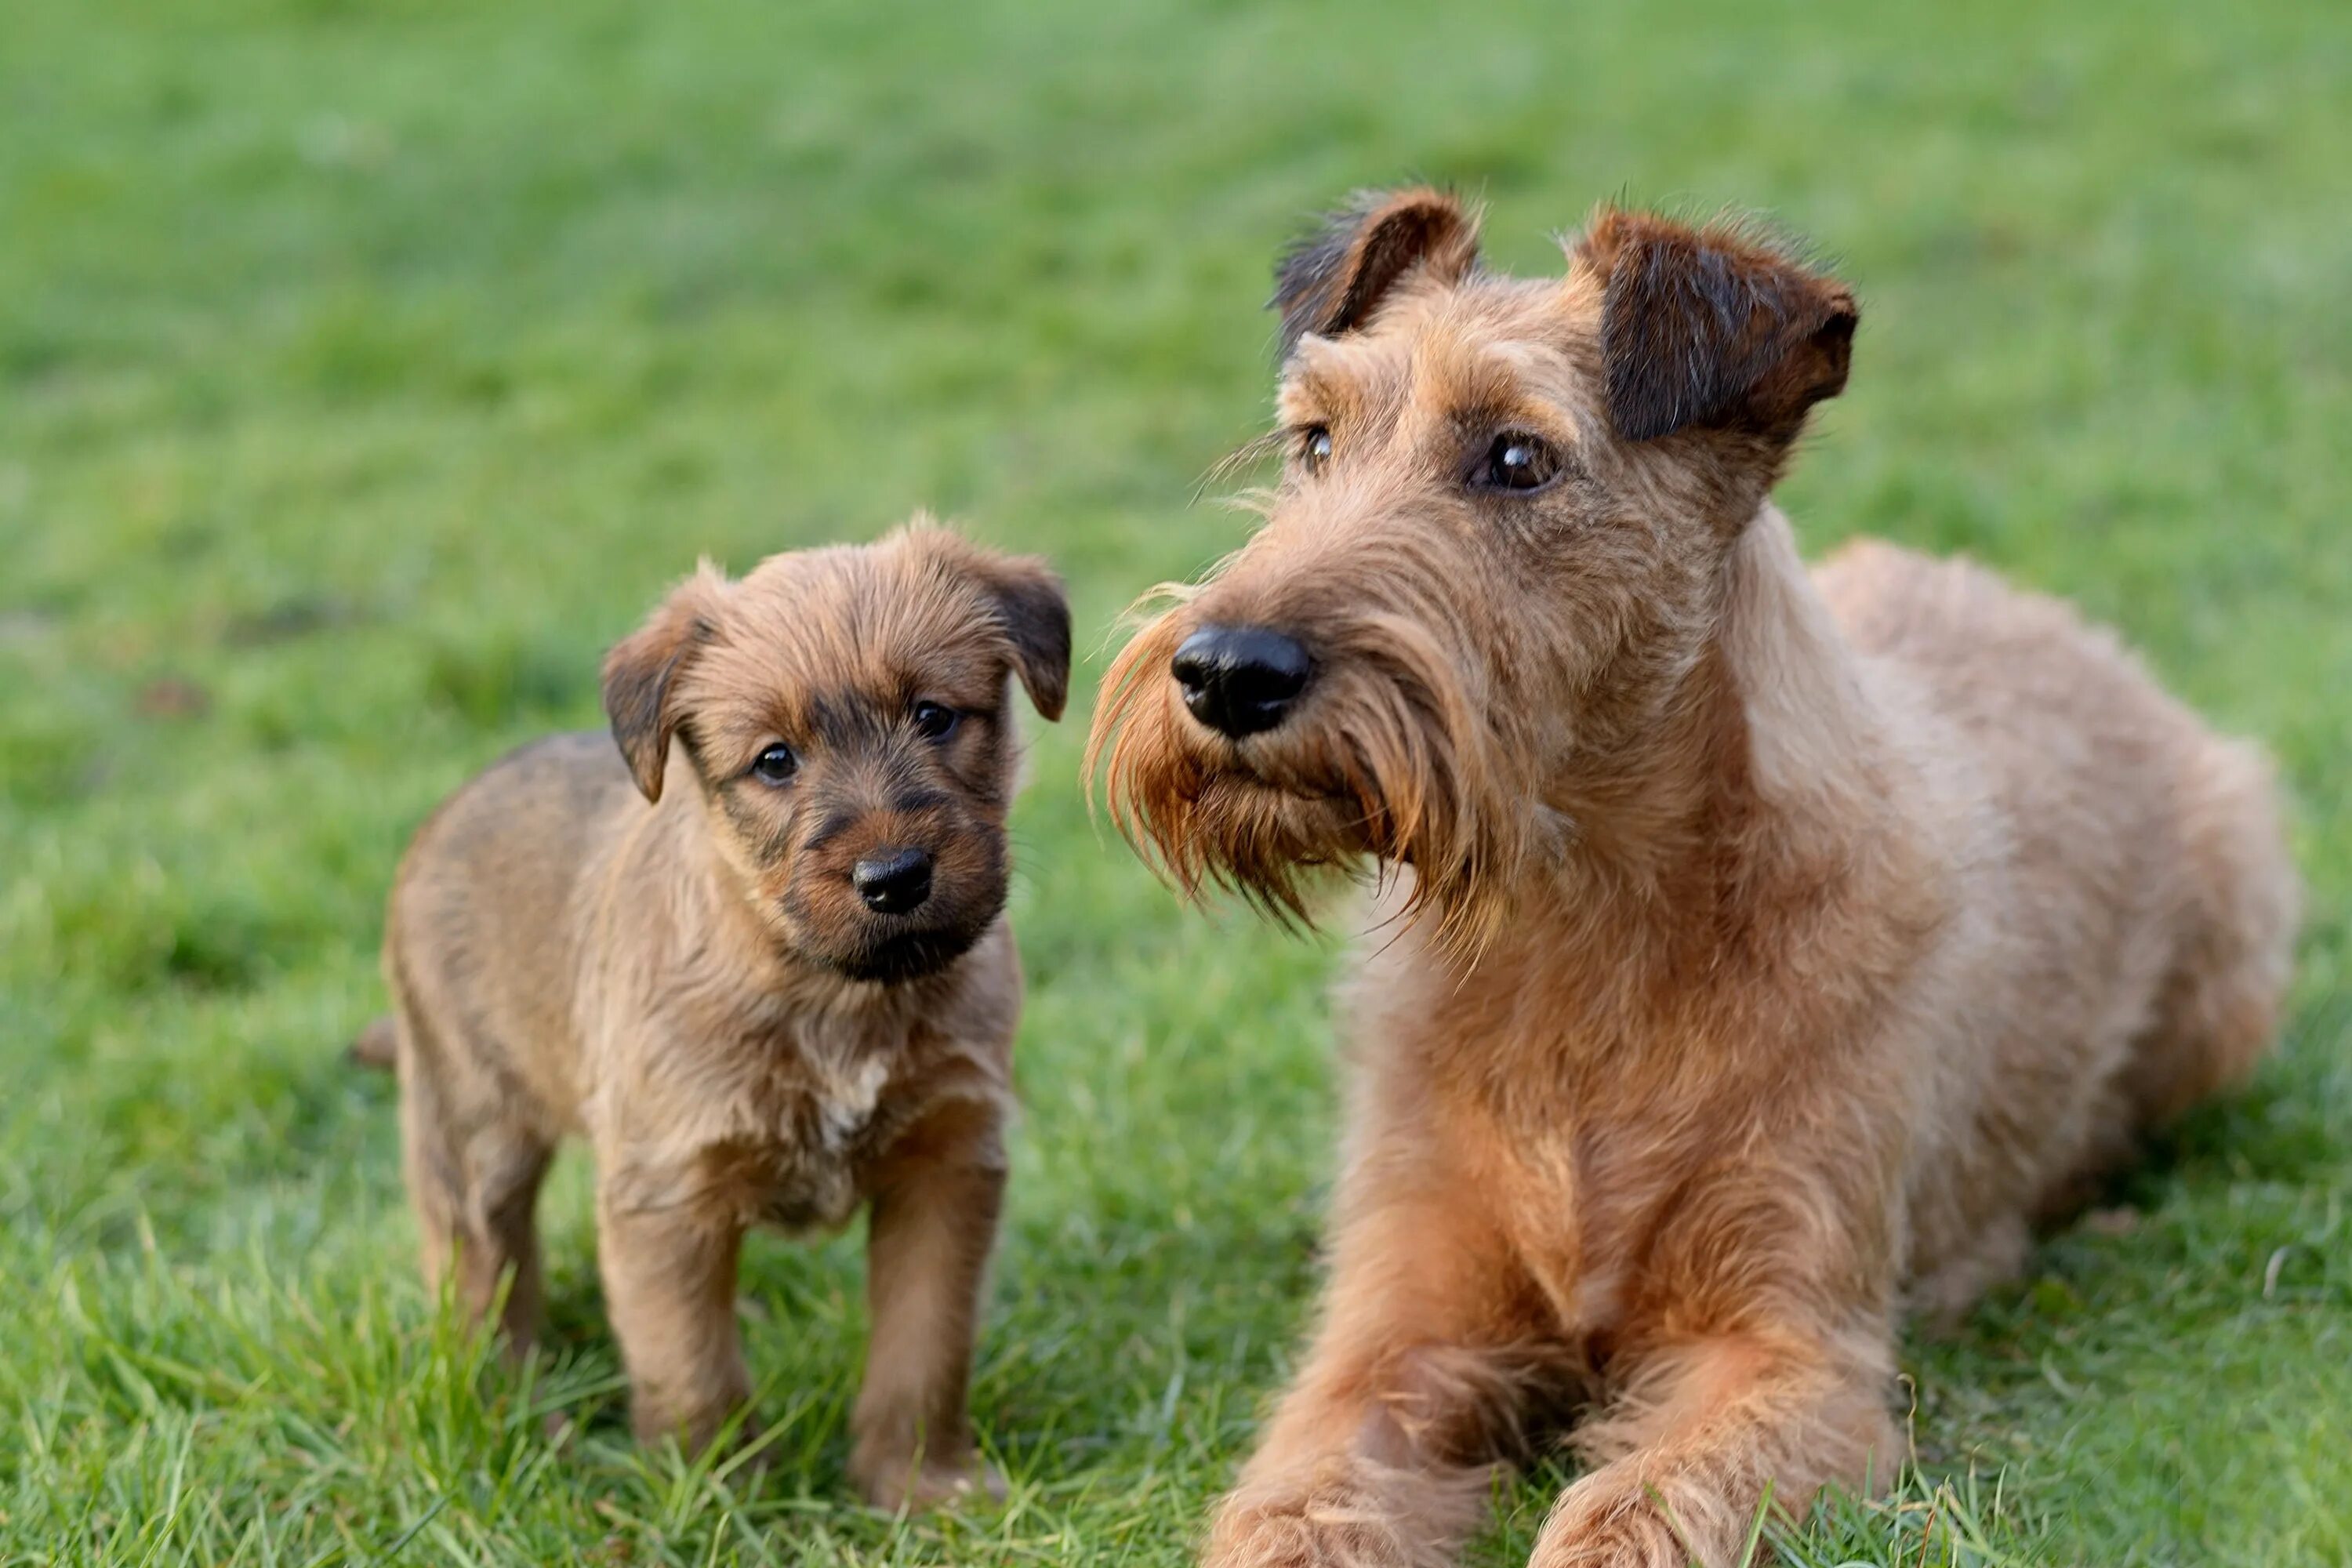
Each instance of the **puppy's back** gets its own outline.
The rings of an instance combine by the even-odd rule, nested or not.
[[[509,1093],[526,1091],[552,1132],[571,1123],[575,1043],[572,1008],[583,912],[593,901],[592,878],[616,826],[646,809],[609,736],[594,731],[552,736],[512,752],[460,788],[421,827],[401,864],[388,913],[384,963],[411,1049],[429,1053],[445,1071],[492,1078]]]

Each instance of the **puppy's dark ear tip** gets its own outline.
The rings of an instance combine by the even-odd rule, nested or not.
[[[657,804],[662,795],[670,742],[678,723],[674,679],[694,650],[716,634],[713,606],[726,587],[725,580],[706,563],[656,608],[643,626],[610,649],[602,668],[602,695],[612,734],[635,784],[649,803]]]
[[[1066,677],[1064,682],[1044,696],[1032,698],[1041,717],[1048,722],[1059,723],[1066,715],[1067,708],[1067,684]]]
[[[374,1018],[348,1044],[345,1053],[347,1061],[353,1066],[373,1070],[389,1071],[396,1068],[397,1059],[396,1030],[393,1018],[387,1016]]]
[[[670,729],[665,719],[665,693],[671,660],[644,645],[644,633],[617,646],[605,660],[602,695],[612,735],[635,784],[649,803],[657,803],[662,793]]]
[[[1066,711],[1073,653],[1072,619],[1065,587],[1059,576],[1039,563],[1035,582],[1023,594],[1008,595],[1008,619],[1016,656],[1016,668],[1036,710],[1049,722],[1058,722]]]

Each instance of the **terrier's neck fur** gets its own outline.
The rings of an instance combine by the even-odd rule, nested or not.
[[[1546,946],[1593,944],[1619,963],[1719,941],[1725,913],[1802,883],[1817,887],[1845,873],[1861,841],[1899,829],[1904,819],[1893,782],[1899,759],[1864,684],[1858,660],[1808,574],[1786,517],[1768,501],[1749,522],[1725,560],[1715,623],[1638,746],[1569,783],[1554,853],[1530,858],[1518,902],[1520,918],[1502,917],[1481,952],[1513,926],[1541,932]]]

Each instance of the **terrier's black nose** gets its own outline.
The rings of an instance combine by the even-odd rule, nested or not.
[[[917,847],[885,847],[856,861],[850,879],[870,910],[887,914],[904,913],[921,905],[929,895],[934,860],[929,851]]]
[[[1306,649],[1292,637],[1265,627],[1206,626],[1185,638],[1171,660],[1171,672],[1180,685],[1187,708],[1202,723],[1236,739],[1278,726],[1308,682],[1313,668]]]

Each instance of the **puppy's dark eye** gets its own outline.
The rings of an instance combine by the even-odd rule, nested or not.
[[[926,700],[915,704],[912,715],[914,726],[919,733],[930,740],[944,740],[953,733],[960,724],[961,715],[958,710],[937,702]]]
[[[770,745],[758,755],[750,770],[751,776],[769,785],[781,785],[789,782],[795,774],[799,765],[797,757],[788,746],[778,743]]]
[[[1556,449],[1541,437],[1524,432],[1507,432],[1496,437],[1473,476],[1473,482],[1486,488],[1521,491],[1536,489],[1549,482],[1560,471],[1561,460]]]
[[[1328,426],[1315,425],[1303,429],[1298,437],[1298,454],[1300,461],[1310,473],[1319,473],[1333,453],[1333,439]]]

